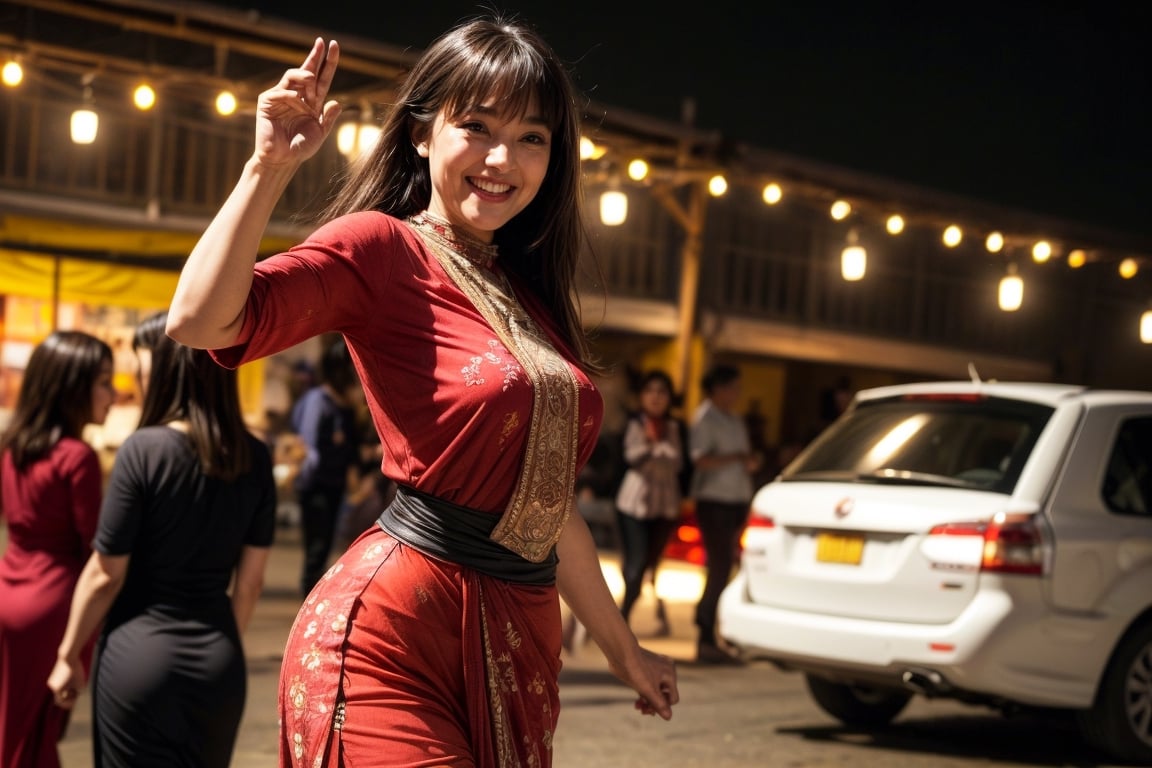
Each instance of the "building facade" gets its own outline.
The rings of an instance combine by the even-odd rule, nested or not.
[[[1126,259],[1152,273],[1152,242],[1143,236],[1103,231],[733,143],[690,122],[666,123],[613,106],[589,103],[585,123],[588,244],[579,282],[586,322],[611,373],[602,383],[615,413],[629,407],[628,372],[656,366],[668,369],[690,405],[699,398],[699,374],[712,361],[735,362],[745,370],[745,393],[770,445],[802,443],[832,416],[839,391],[923,378],[989,378],[1067,382],[1152,390],[1152,346],[1139,340],[1140,319],[1152,296],[1146,273],[1127,280],[1116,273]],[[224,8],[157,2],[0,0],[0,59],[22,66],[21,81],[0,86],[0,408],[9,406],[30,347],[54,327],[85,327],[121,345],[141,315],[167,306],[183,259],[229,190],[251,150],[251,108],[257,95],[308,47],[317,31]],[[371,132],[413,53],[341,35],[343,54],[334,96],[346,105],[339,137],[301,170],[282,200],[261,250],[274,254],[305,234],[327,191]],[[245,406],[257,414],[267,410],[269,368],[255,364],[245,373]],[[73,112],[86,106],[99,115],[98,133],[90,143],[75,144],[69,130]],[[603,193],[623,193],[628,205],[624,222],[609,226],[598,216]],[[999,282],[1011,273],[1023,280],[1023,302],[1012,312],[998,306]],[[849,246],[865,249],[863,277],[845,279],[844,260]],[[131,104],[131,92],[144,81],[152,85],[157,103],[145,112]],[[212,99],[227,90],[239,106],[232,115],[219,114]],[[941,240],[949,225],[959,229],[958,244]],[[1032,256],[1038,242],[1048,243],[1047,259]],[[891,234],[891,216],[902,216],[903,230]],[[995,232],[1004,244],[995,252],[986,243]]]

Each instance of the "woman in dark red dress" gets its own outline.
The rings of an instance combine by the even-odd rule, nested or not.
[[[679,696],[672,661],[642,649],[618,610],[603,577],[592,537],[574,506],[575,477],[594,447],[603,413],[572,285],[582,245],[578,104],[566,72],[549,46],[525,24],[481,19],[465,23],[435,41],[408,75],[385,119],[380,140],[335,198],[322,226],[298,247],[256,263],[260,238],[284,185],[333,129],[341,108],[327,97],[339,56],[338,44],[317,40],[305,61],[258,98],[256,149],[234,191],[187,260],[170,309],[168,332],[185,344],[210,348],[229,367],[271,354],[324,332],[342,332],[357,366],[383,450],[382,471],[399,489],[375,526],[360,536],[306,598],[289,638],[281,671],[281,765],[303,766],[549,766],[559,712],[560,594],[604,652],[614,673],[638,693],[638,710],[668,719]]]
[[[0,513],[7,525],[8,543],[0,563],[0,765],[4,768],[56,768],[60,763],[57,745],[68,722],[68,710],[58,707],[46,683],[66,624],[72,592],[91,547],[101,502],[102,472],[97,454],[80,436],[86,423],[103,424],[114,398],[112,349],[104,342],[83,332],[60,331],[51,334],[33,351],[25,371],[13,417],[0,445]],[[91,664],[91,642],[82,655],[85,666]]]

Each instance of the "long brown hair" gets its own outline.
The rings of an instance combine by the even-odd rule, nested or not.
[[[236,371],[217,364],[205,350],[190,348],[173,340],[165,333],[166,311],[148,317],[138,325],[133,338],[133,349],[151,351],[151,365],[138,427],[166,424],[178,420],[187,420],[189,427],[188,434],[196,449],[202,470],[206,475],[232,480],[248,472],[252,465],[251,442],[240,405]]]
[[[12,419],[0,443],[0,453],[10,450],[15,468],[22,469],[46,455],[61,437],[80,438],[84,427],[92,418],[93,389],[105,363],[112,366],[113,352],[107,343],[89,334],[79,331],[54,331],[33,350],[26,367]]]
[[[434,41],[408,73],[397,94],[396,102],[383,120],[380,138],[370,155],[350,169],[346,180],[322,215],[323,221],[356,211],[378,210],[402,219],[426,209],[432,196],[428,161],[417,154],[412,137],[426,135],[439,112],[452,119],[493,98],[504,114],[523,114],[533,98],[553,131],[548,169],[539,192],[526,208],[494,234],[502,266],[526,283],[552,314],[581,363],[594,366],[583,330],[574,286],[576,269],[585,238],[579,153],[580,122],[575,90],[567,70],[548,43],[534,30],[522,22],[497,15],[489,19],[477,18],[453,28]]]

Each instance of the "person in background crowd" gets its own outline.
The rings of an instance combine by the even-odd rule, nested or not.
[[[334,543],[337,525],[348,488],[350,471],[359,466],[361,444],[354,394],[360,383],[344,339],[338,337],[324,348],[319,365],[320,383],[305,392],[295,404],[291,416],[292,429],[300,438],[304,453],[294,483],[301,516],[302,541],[304,553],[300,585],[302,595],[306,596],[327,570]]]
[[[144,400],[138,429],[129,436],[117,452],[100,515],[92,552],[77,584],[54,668],[40,682],[62,708],[73,707],[77,691],[88,681],[81,651],[102,626],[92,683],[94,764],[102,768],[153,766],[228,768],[245,703],[247,679],[241,636],[260,596],[275,523],[275,493],[270,454],[262,441],[247,430],[241,414],[235,372],[218,367],[205,352],[177,344],[164,334],[164,312],[142,321],[132,342],[139,358]]]
[[[86,424],[103,424],[116,397],[113,387],[113,351],[108,344],[84,332],[56,330],[31,352],[11,420],[0,442],[0,515],[7,525],[7,544],[0,562],[0,768],[57,768],[60,764],[57,744],[66,729],[70,711],[59,707],[44,682],[55,661],[55,649],[64,633],[72,592],[89,553],[98,518],[102,492],[102,471],[97,454],[81,437]],[[77,647],[77,664],[85,670],[90,666],[93,644]]]
[[[742,394],[740,372],[735,366],[720,364],[712,367],[703,378],[702,383],[705,399],[698,407],[693,417],[690,432],[690,451],[694,467],[693,493],[695,500],[696,514],[706,558],[706,573],[704,589],[696,607],[695,620],[699,630],[696,660],[701,663],[730,663],[737,660],[719,646],[716,631],[716,614],[720,595],[732,576],[740,538],[746,523],[753,492],[752,476],[759,468],[761,458],[752,452],[744,418],[736,409]]]
[[[685,460],[684,440],[687,434],[681,421],[670,414],[675,397],[671,377],[659,369],[646,372],[639,383],[639,410],[627,419],[623,437],[623,456],[627,468],[615,498],[621,545],[621,566],[624,588],[621,610],[625,620],[629,619],[633,606],[642,593],[646,573],[651,580],[655,594],[656,573],[665,547],[681,510],[680,476]],[[656,595],[658,634],[665,635],[670,631],[663,601]]]
[[[370,424],[364,424],[362,415],[360,434],[364,437],[360,449],[360,457],[355,484],[348,492],[337,523],[335,547],[340,551],[344,551],[367,529],[375,524],[382,510],[391,502],[396,490],[396,483],[381,473],[382,447]]]
[[[550,766],[560,704],[561,595],[606,655],[610,670],[637,692],[636,709],[669,719],[679,696],[673,661],[640,647],[606,585],[589,528],[574,508],[575,481],[596,440],[604,411],[573,289],[584,238],[579,143],[580,105],[564,65],[538,33],[522,22],[495,17],[470,19],[438,38],[416,61],[398,88],[376,144],[337,192],[319,229],[290,251],[257,261],[261,236],[288,180],[333,131],[341,106],[326,98],[341,54],[337,42],[318,39],[303,62],[257,98],[256,147],[235,188],[188,258],[175,291],[167,332],[185,343],[211,349],[220,363],[231,366],[278,352],[325,331],[342,332],[358,369],[383,449],[382,472],[399,485],[393,501],[321,579],[301,607],[287,643],[280,680],[281,764],[287,766]]]

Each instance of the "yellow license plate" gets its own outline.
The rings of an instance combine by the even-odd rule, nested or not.
[[[864,543],[864,536],[827,533],[822,533],[817,536],[816,560],[820,562],[857,565],[861,562]]]

